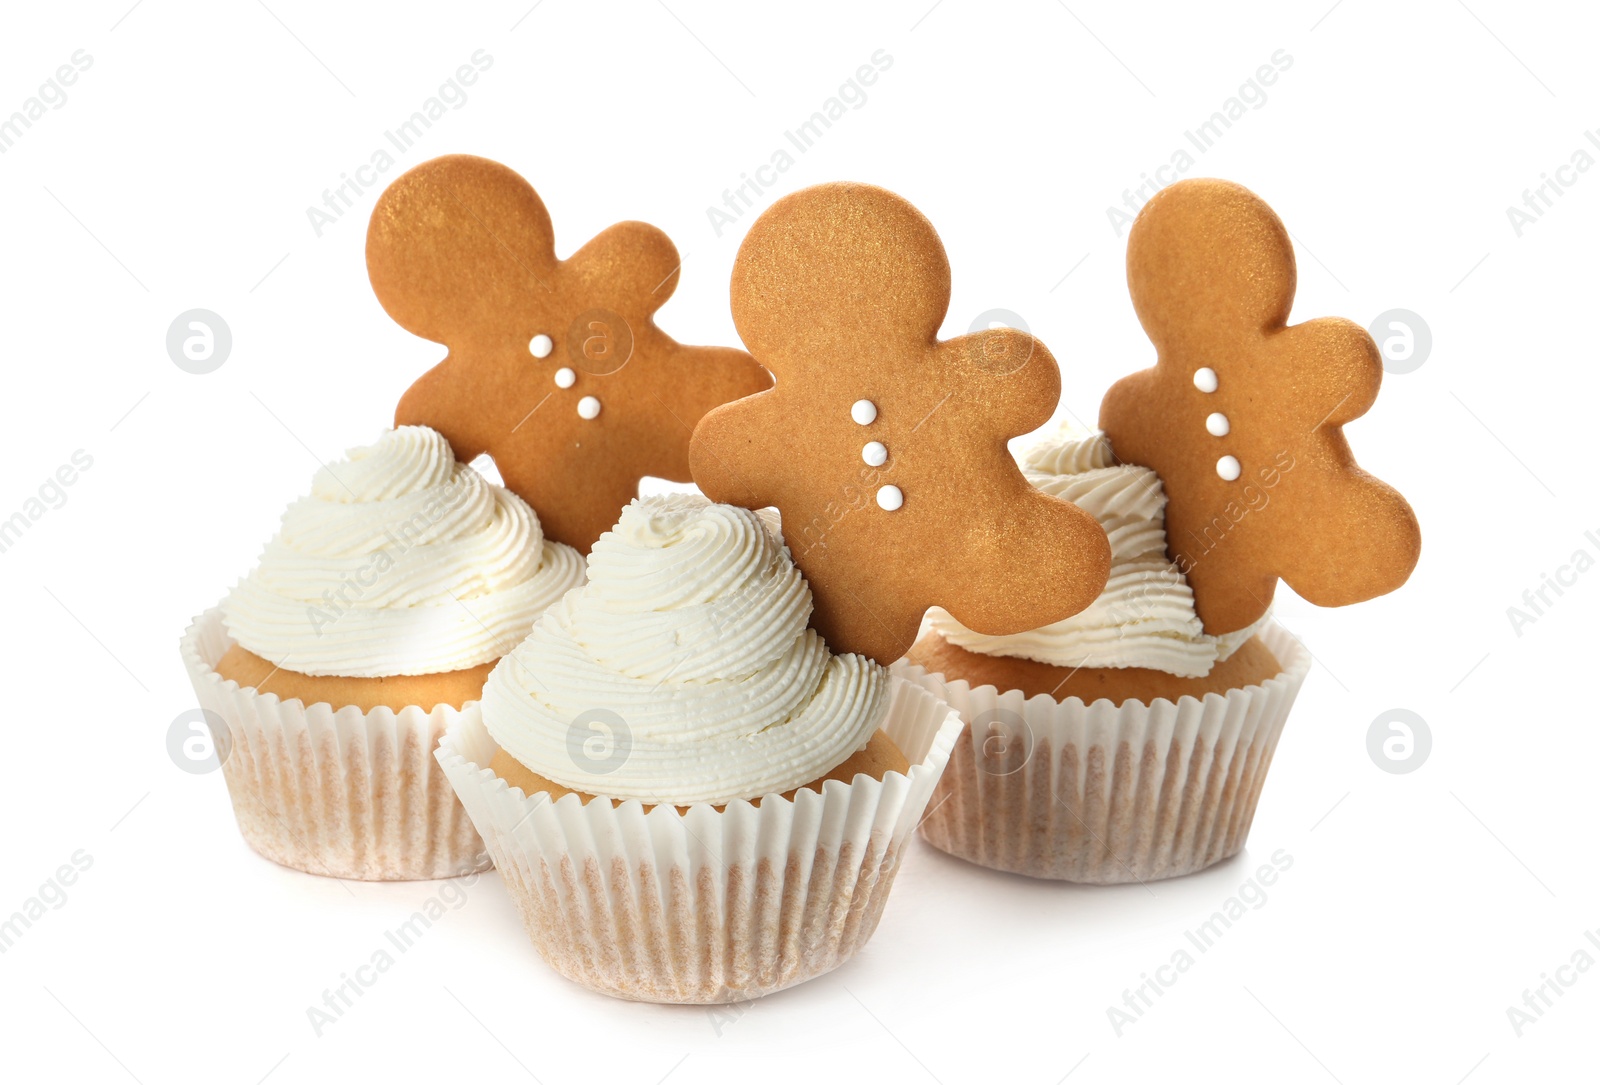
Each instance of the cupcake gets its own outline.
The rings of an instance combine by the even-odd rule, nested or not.
[[[1359,467],[1342,428],[1374,405],[1384,373],[1380,354],[1367,331],[1347,319],[1321,318],[1288,325],[1297,280],[1291,236],[1270,206],[1243,186],[1216,179],[1184,179],[1161,190],[1143,207],[1128,234],[1127,275],[1131,300],[1157,356],[1154,365],[1116,381],[1101,403],[1098,434],[1061,434],[1028,452],[1022,463],[1033,486],[1076,503],[1100,521],[1113,551],[1110,577],[1095,604],[1066,620],[1011,636],[982,636],[937,612],[903,663],[903,673],[943,693],[969,723],[923,835],[938,847],[986,866],[1048,878],[1109,883],[1185,875],[1233,855],[1243,848],[1285,719],[1310,667],[1310,653],[1268,616],[1279,579],[1316,606],[1346,606],[1394,591],[1408,579],[1420,556],[1421,526],[1403,495]]]
[[[961,722],[942,701],[858,654],[834,655],[809,624],[812,594],[786,548],[758,513],[688,495],[636,500],[593,546],[585,585],[547,610],[527,638],[492,670],[480,705],[455,717],[437,755],[518,904],[534,946],[556,971],[593,990],[633,1000],[679,1003],[737,1002],[812,978],[848,960],[874,932],[907,841],[948,758]]]
[[[440,737],[465,706],[477,701],[493,665],[525,636],[539,615],[584,577],[577,551],[544,539],[537,516],[521,499],[456,461],[445,438],[427,427],[403,426],[316,472],[309,495],[291,504],[256,567],[214,608],[195,620],[180,647],[201,705],[226,725],[223,769],[242,836],[269,860],[312,873],[374,881],[450,877],[488,867],[481,843],[430,754]]]
[[[1225,637],[1205,634],[1185,575],[1168,559],[1164,517],[1167,496],[1154,470],[1118,463],[1104,434],[1063,431],[1023,453],[1022,466],[1032,485],[1073,502],[1099,520],[1113,548],[1108,584],[1093,605],[1063,621],[1013,636],[987,636],[968,630],[938,608],[930,612],[924,633],[895,671],[946,698],[968,724],[921,833],[935,847],[980,865],[1038,877],[1097,883],[1142,881],[1191,873],[1237,853],[1245,843],[1264,779],[1288,711],[1309,669],[1310,654],[1267,617]]]

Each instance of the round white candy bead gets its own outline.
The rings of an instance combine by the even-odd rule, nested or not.
[[[1220,412],[1212,412],[1206,419],[1205,424],[1208,431],[1211,435],[1219,437],[1226,436],[1230,431],[1230,424],[1226,415]]]
[[[874,441],[868,443],[863,447],[861,455],[864,462],[870,466],[880,466],[886,462],[888,454],[885,444]]]
[[[1215,393],[1219,386],[1219,380],[1215,370],[1209,367],[1201,367],[1195,371],[1193,382],[1196,388],[1205,393]]]
[[[1220,458],[1217,462],[1216,469],[1219,476],[1226,481],[1235,481],[1241,476],[1241,465],[1239,460],[1230,454]]]
[[[577,404],[577,412],[581,418],[588,420],[594,419],[601,413],[601,403],[599,399],[593,396],[583,396]]]
[[[899,509],[904,504],[904,494],[896,485],[885,485],[877,491],[876,498],[880,507],[887,511],[893,511]]]
[[[860,425],[868,425],[875,421],[877,414],[877,408],[871,400],[862,399],[855,402],[851,408],[851,418]]]
[[[554,377],[554,381],[557,387],[564,389],[570,388],[575,384],[576,376],[575,371],[569,367],[562,367],[555,372]]]
[[[549,336],[541,333],[533,337],[529,345],[530,352],[534,357],[542,359],[550,355],[553,349],[553,341]]]

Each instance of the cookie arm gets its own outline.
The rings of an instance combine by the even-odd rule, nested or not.
[[[693,431],[710,411],[772,388],[772,377],[744,351],[728,347],[678,345],[662,336],[663,348],[670,358],[672,378],[651,388],[646,406],[657,419],[652,432],[678,435],[677,441],[669,443],[652,473],[681,483],[693,480],[689,452]]]
[[[960,386],[981,389],[986,413],[1001,423],[1005,436],[1021,436],[1049,422],[1059,400],[1062,383],[1057,362],[1042,342],[1025,332],[1010,328],[995,328],[951,339],[940,346]]]
[[[488,450],[475,433],[476,427],[470,423],[471,405],[464,400],[459,386],[447,369],[451,361],[447,358],[412,384],[402,396],[396,408],[394,423],[396,427],[408,425],[428,426],[442,433],[450,443],[458,461],[467,463]]]
[[[964,573],[944,587],[940,604],[960,622],[978,633],[997,636],[1027,632],[1068,618],[1089,606],[1102,593],[1110,573],[1111,549],[1106,534],[1096,519],[1075,505],[1036,490],[1020,477],[1002,506],[1007,511],[997,530],[977,530],[950,559]]]
[[[708,412],[695,428],[689,446],[689,467],[694,482],[711,501],[756,509],[773,504],[762,485],[763,466],[772,462],[762,437],[781,431],[768,423],[767,401],[774,393],[764,393],[722,405]]]
[[[1312,560],[1297,561],[1282,573],[1283,580],[1308,601],[1320,606],[1341,606],[1362,602],[1392,592],[1406,582],[1420,558],[1421,529],[1414,511],[1399,491],[1357,467],[1317,517],[1321,531],[1320,548],[1304,555]]]

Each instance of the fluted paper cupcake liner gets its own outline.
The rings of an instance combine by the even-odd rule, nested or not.
[[[948,679],[901,661],[892,672],[936,694],[960,712],[965,725],[920,831],[938,849],[985,867],[1042,878],[1101,884],[1149,881],[1192,873],[1239,853],[1245,843],[1268,769],[1289,711],[1310,667],[1311,655],[1290,633],[1272,622],[1259,633],[1283,670],[1262,684],[1173,701],[1062,701]]]
[[[529,797],[485,767],[498,749],[475,705],[460,713],[436,753],[515,899],[536,949],[557,972],[593,990],[625,999],[670,1003],[727,1003],[755,998],[823,974],[851,958],[874,933],[909,836],[931,797],[962,724],[946,703],[909,683],[896,680],[883,728],[907,756],[910,771],[824,783],[820,792],[802,788],[791,801],[775,794],[718,808],[698,803],[682,813],[670,806],[583,800],[571,793],[552,803],[544,792]]]
[[[459,713],[450,707],[363,710],[282,699],[222,678],[214,667],[232,644],[216,608],[197,618],[181,641],[181,653],[202,708],[217,714],[228,728],[224,774],[241,834],[254,851],[280,864],[314,874],[364,880],[416,880],[453,877],[485,869],[490,865],[481,840],[432,755],[438,742]]]

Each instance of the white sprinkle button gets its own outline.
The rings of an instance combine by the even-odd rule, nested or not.
[[[554,377],[554,381],[557,387],[563,389],[571,388],[574,384],[576,379],[575,371],[569,367],[562,367],[555,372]]]
[[[862,450],[862,459],[867,465],[877,467],[885,463],[888,456],[886,446],[880,442],[874,441],[866,444]]]
[[[553,349],[553,341],[549,336],[541,333],[533,337],[529,345],[530,352],[534,357],[542,359],[550,355]]]
[[[583,396],[577,404],[577,412],[581,418],[588,420],[594,420],[601,412],[601,403],[599,399],[593,396]]]
[[[1196,388],[1205,393],[1215,393],[1219,386],[1219,380],[1215,370],[1209,367],[1201,367],[1194,373],[1193,382]]]
[[[874,422],[877,416],[877,408],[871,400],[862,399],[855,402],[851,408],[851,418],[860,425],[868,425]]]
[[[1206,419],[1205,424],[1208,431],[1211,435],[1219,437],[1226,436],[1230,431],[1230,425],[1226,415],[1220,412],[1212,412]]]
[[[1217,474],[1225,481],[1235,481],[1241,476],[1241,465],[1238,459],[1230,454],[1219,458],[1216,466]]]
[[[886,485],[879,488],[876,495],[877,502],[881,508],[887,511],[894,511],[902,507],[904,500],[903,492],[895,485]]]

